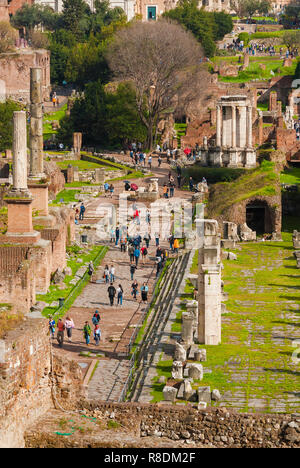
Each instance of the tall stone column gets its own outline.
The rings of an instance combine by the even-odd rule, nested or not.
[[[31,194],[28,190],[27,181],[27,140],[26,117],[26,112],[22,111],[18,111],[13,113],[13,185],[11,191],[5,196],[4,200],[7,204],[8,208],[8,217],[6,238],[7,236],[10,242],[23,243],[33,243],[40,239],[40,233],[34,231],[32,221],[32,198]]]
[[[13,115],[13,183],[12,192],[23,192],[24,196],[29,196],[28,188],[27,183],[27,141],[26,118],[26,112],[22,111],[16,111]]]
[[[45,177],[43,165],[43,118],[42,105],[43,101],[42,94],[42,69],[37,67],[30,69],[30,111],[31,115],[30,130],[30,166],[29,177],[33,179],[39,179]]]
[[[228,110],[226,106],[223,106],[222,109],[222,147],[225,147],[227,144],[227,110]]]
[[[198,334],[197,338],[199,343],[215,345],[219,344],[221,340],[221,278],[220,255],[220,237],[218,234],[218,223],[214,220],[201,220],[204,225],[204,238],[201,247],[201,242],[199,243],[198,264]],[[200,221],[196,220],[197,229],[200,225]]]
[[[216,146],[219,147],[221,146],[221,122],[222,118],[221,111],[221,106],[218,105],[217,107],[216,120]]]
[[[231,144],[232,148],[235,148],[236,146],[236,107],[234,106],[232,106],[232,115],[231,138]]]
[[[42,68],[38,67],[30,68],[30,111],[31,115],[30,128],[30,157],[29,180],[28,185],[33,197],[33,208],[38,211],[41,217],[48,217],[48,183],[44,172],[43,149],[43,114],[42,107],[43,101],[42,84],[43,80],[42,73]],[[38,219],[38,224],[43,224],[42,219]]]
[[[247,146],[248,148],[252,148],[252,108],[253,107],[249,106],[247,108]]]

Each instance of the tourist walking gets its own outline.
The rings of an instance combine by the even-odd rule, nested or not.
[[[96,310],[92,318],[92,323],[95,325],[99,324],[100,320],[100,315],[98,310]]]
[[[109,302],[110,300],[110,305],[113,306],[114,300],[114,298],[116,294],[116,290],[114,286],[113,287],[113,283],[111,283],[110,286],[109,285],[107,292],[108,290]]]
[[[65,320],[65,326],[67,334],[69,341],[70,343],[72,340],[72,331],[75,326],[73,320],[73,319],[68,316]]]
[[[110,271],[108,265],[106,265],[104,270],[104,274],[105,282],[108,283],[109,283],[109,282]]]
[[[88,321],[86,321],[83,328],[83,333],[85,341],[87,346],[89,346],[90,341],[91,329],[90,325],[89,325]]]
[[[138,263],[140,255],[140,253],[141,253],[139,248],[137,246],[134,250],[134,256],[135,260],[136,268],[138,267]]]
[[[65,326],[62,320],[63,319],[59,319],[57,325],[58,332],[57,333],[57,340],[60,348],[64,347],[63,346],[64,338],[64,334]]]
[[[88,274],[90,277],[90,281],[92,281],[92,276],[94,272],[94,266],[92,261],[90,261],[88,267]]]
[[[151,238],[150,234],[147,232],[146,232],[143,239],[144,239],[144,240],[146,244],[147,249],[149,249],[149,245]]]
[[[152,167],[152,158],[150,155],[148,158],[148,163],[150,171]]]
[[[97,324],[96,323],[94,330],[94,338],[96,346],[98,346],[101,338],[101,333],[100,326]]]
[[[84,219],[85,207],[83,203],[82,203],[80,207],[80,209],[79,220],[83,220]]]
[[[133,280],[135,281],[132,284],[132,289],[131,293],[135,300],[137,300],[137,297],[136,297],[138,293],[138,284],[137,280]]]
[[[155,235],[155,240],[156,246],[159,246],[159,242],[160,236],[159,232],[156,232]]]
[[[141,288],[141,298],[144,303],[147,303],[148,297],[148,293],[149,289],[146,283],[147,282],[144,282]]]
[[[115,232],[115,245],[117,246],[119,241],[120,235],[120,230],[118,226],[117,225]]]
[[[175,240],[174,238],[173,249],[174,250],[176,254],[178,254],[179,244],[179,240],[176,238]]]
[[[133,245],[131,245],[133,244],[129,245],[128,250],[128,254],[130,258],[130,259],[131,264],[134,260],[134,251],[135,249]]]
[[[114,283],[115,279],[115,268],[112,264],[109,271],[110,275],[110,282],[113,283]]]
[[[109,188],[111,199],[113,197],[114,189],[114,188],[113,184],[110,184],[110,188]]]
[[[49,317],[49,332],[51,337],[54,338],[55,336],[55,325],[56,325],[55,321],[51,315]]]
[[[131,263],[130,268],[131,281],[132,279],[133,281],[134,274],[136,269],[137,269],[134,263]]]
[[[141,249],[142,259],[143,264],[145,264],[145,260],[148,253],[147,247],[145,246],[144,245]]]
[[[120,244],[121,252],[126,252],[126,237],[122,237],[120,241]]]
[[[123,289],[121,285],[120,283],[117,289],[117,305],[119,305],[119,303],[122,307],[123,297]]]

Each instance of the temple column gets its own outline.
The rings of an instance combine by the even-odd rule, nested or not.
[[[232,106],[232,110],[231,131],[231,147],[235,148],[236,146],[236,107],[234,106]]]
[[[30,111],[31,115],[30,126],[30,158],[29,181],[28,185],[33,197],[33,208],[38,211],[40,216],[44,217],[48,217],[48,183],[44,172],[43,149],[43,116],[42,105],[43,101],[42,88],[42,69],[39,67],[30,68]],[[40,220],[39,224],[43,224]]]
[[[25,194],[29,195],[28,191],[27,180],[27,141],[26,118],[26,112],[22,111],[16,111],[13,115],[13,183],[12,192],[22,192]]]
[[[227,143],[227,119],[226,121],[227,115],[227,108],[226,106],[222,106],[222,147],[225,147]]]
[[[249,106],[247,108],[247,146],[248,148],[252,148],[252,108],[253,107]]]
[[[7,204],[8,208],[8,220],[6,237],[8,237],[10,242],[23,243],[34,243],[40,239],[40,233],[34,231],[32,221],[32,198],[31,194],[28,190],[27,181],[27,140],[26,117],[26,112],[22,111],[18,111],[13,113],[13,123],[14,127],[13,132],[13,184],[12,188],[4,198],[4,200]]]
[[[217,106],[216,121],[216,146],[219,147],[221,146],[221,122],[222,118],[221,113],[221,106]]]
[[[43,119],[42,104],[43,100],[42,95],[42,68],[30,68],[30,111],[31,115],[30,126],[30,165],[29,178],[38,179],[45,177],[43,165]]]

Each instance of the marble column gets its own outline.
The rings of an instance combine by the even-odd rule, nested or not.
[[[224,106],[222,108],[222,147],[225,147],[227,144],[227,119],[226,121],[227,115],[227,108],[228,107]]]
[[[27,141],[26,118],[26,112],[22,111],[16,111],[13,115],[13,184],[12,191],[18,191],[23,192],[28,194],[27,177]]]
[[[221,107],[217,105],[216,125],[216,146],[219,147],[221,146],[221,120],[222,122]]]
[[[30,68],[30,111],[31,115],[30,128],[30,166],[29,177],[35,179],[45,178],[43,164],[43,118],[42,105],[43,101],[42,94],[42,69],[38,67]]]
[[[236,147],[236,107],[234,106],[231,107],[232,111],[231,128],[231,147],[234,148]]]
[[[253,107],[249,106],[247,108],[247,146],[248,148],[252,148],[252,108]]]

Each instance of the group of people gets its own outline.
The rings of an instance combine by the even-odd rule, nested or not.
[[[72,342],[72,333],[75,326],[73,319],[68,315],[64,321],[60,318],[58,319],[57,324],[54,318],[50,314],[49,319],[49,331],[50,335],[54,340],[55,336],[56,327],[57,329],[57,334],[56,338],[58,342],[59,347],[62,348],[64,343],[65,331],[69,342]],[[93,332],[94,339],[96,345],[100,345],[99,344],[101,338],[100,319],[100,314],[98,310],[96,310],[92,318],[92,323],[94,327]],[[86,345],[89,345],[92,332],[91,326],[90,326],[88,321],[85,321],[83,328],[83,336],[85,340]]]

